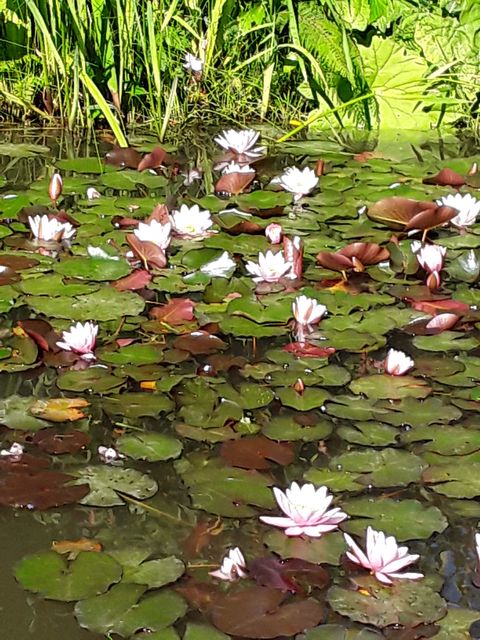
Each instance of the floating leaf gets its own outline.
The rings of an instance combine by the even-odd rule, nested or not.
[[[65,558],[54,552],[47,552],[25,557],[17,565],[15,569],[15,577],[25,589],[41,594],[45,598],[69,602],[84,599],[105,592],[110,585],[119,581],[122,575],[122,568],[114,558],[104,553],[82,551],[70,564]]]
[[[220,456],[233,466],[249,469],[267,469],[273,466],[272,461],[283,466],[291,463],[294,458],[294,452],[291,446],[284,444],[276,443],[262,436],[250,438],[243,438],[239,440],[232,440],[224,443],[220,450]]]
[[[182,445],[180,441],[170,436],[159,433],[142,433],[134,432],[120,437],[116,442],[116,448],[123,454],[131,458],[136,459],[146,460],[151,462],[156,461],[165,460],[178,457],[182,450]]]
[[[125,494],[139,500],[143,500],[152,496],[157,492],[158,488],[156,481],[147,475],[136,470],[110,466],[88,466],[79,468],[75,473],[77,484],[90,486],[90,492],[81,500],[82,504],[93,506],[107,507],[126,504],[120,494]]]

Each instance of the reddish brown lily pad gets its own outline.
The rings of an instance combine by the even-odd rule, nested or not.
[[[441,226],[457,215],[458,211],[452,207],[440,206],[431,201],[419,201],[412,199],[400,197],[389,197],[381,200],[373,204],[367,211],[367,216],[376,222],[381,222],[391,229],[400,230],[426,230]]]
[[[285,636],[290,637],[308,629],[315,627],[322,620],[324,613],[323,607],[314,599],[296,599],[286,604],[282,604],[284,596],[281,591],[267,587],[257,586],[250,588],[232,591],[218,598],[214,603],[211,609],[212,620],[214,625],[223,632],[231,635],[254,639],[267,638],[274,638],[278,636]]]
[[[137,290],[142,289],[148,285],[152,278],[151,274],[147,271],[142,269],[138,269],[133,272],[127,276],[123,278],[114,282],[113,285],[118,291]]]
[[[32,439],[32,443],[36,445],[43,451],[47,453],[59,455],[67,453],[75,453],[82,449],[90,443],[91,439],[89,435],[83,432],[76,430],[72,430],[64,432],[60,432],[54,428],[48,428],[37,432]]]
[[[465,185],[466,179],[462,176],[453,170],[448,168],[444,168],[435,175],[424,178],[423,183],[425,184],[442,186],[446,186],[459,187]]]
[[[38,260],[33,259],[22,256],[4,255],[0,255],[0,266],[7,267],[12,270],[18,271],[31,268],[38,265]]]
[[[282,350],[292,353],[296,358],[311,357],[324,358],[333,355],[336,350],[332,347],[320,347],[311,343],[306,342],[304,343],[294,342],[284,346]]]
[[[194,318],[194,314],[195,302],[187,298],[172,298],[169,302],[163,305],[152,308],[149,313],[149,316],[154,319],[172,326],[182,325],[186,322],[191,322]]]
[[[294,452],[291,444],[283,443],[279,443],[262,436],[248,438],[244,438],[237,440],[232,440],[224,442],[221,447],[220,452],[221,457],[227,461],[230,465],[246,469],[267,469],[273,466],[272,462],[285,466],[291,463],[294,458]]]
[[[86,496],[90,489],[87,484],[75,485],[68,485],[74,479],[69,475],[60,472],[47,470],[33,471],[22,471],[18,467],[16,470],[13,462],[7,472],[3,464],[0,473],[0,505],[11,506],[18,508],[23,508],[43,510],[77,502]]]
[[[202,330],[198,330],[180,336],[174,340],[173,345],[176,349],[187,351],[194,355],[204,354],[208,355],[227,348],[227,344],[222,340],[216,336]]]
[[[327,571],[319,565],[297,558],[282,560],[274,555],[254,559],[249,565],[249,577],[253,578],[258,585],[272,587],[284,592],[301,593],[303,590],[298,582],[303,581],[310,587],[314,587],[322,589],[328,586],[330,582],[330,577]]]
[[[53,330],[50,324],[46,321],[38,319],[27,319],[25,320],[19,320],[18,324],[23,330],[28,335],[38,344],[42,350],[47,351],[52,349],[56,350],[56,343],[59,339],[59,335]]]
[[[136,150],[130,147],[125,148],[121,148],[115,145],[112,150],[106,153],[104,160],[106,164],[108,164],[119,167],[137,169],[142,158],[141,154]]]
[[[162,269],[166,266],[167,262],[165,251],[152,242],[146,241],[141,241],[133,234],[126,235],[126,240],[137,258],[141,260],[146,270],[150,267]]]
[[[163,148],[159,147],[155,147],[150,153],[144,155],[137,167],[138,171],[143,171],[147,169],[156,169],[171,163],[171,159],[169,155]]]
[[[353,270],[357,272],[363,272],[365,266],[376,264],[390,258],[390,252],[385,248],[375,243],[355,242],[333,253],[324,251],[318,253],[315,260],[323,267],[336,271],[344,271]]]
[[[252,182],[255,176],[255,171],[249,172],[235,172],[223,174],[215,185],[215,191],[218,193],[226,193],[236,195],[241,194]]]

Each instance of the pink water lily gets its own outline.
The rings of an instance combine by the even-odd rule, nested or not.
[[[270,223],[265,229],[265,235],[271,244],[278,244],[282,241],[283,233],[283,229],[281,225],[277,223]]]
[[[339,523],[349,517],[339,508],[328,509],[334,497],[328,494],[328,490],[325,485],[317,489],[310,482],[301,486],[294,482],[283,492],[275,486],[273,490],[278,505],[286,517],[260,516],[261,521],[285,529],[286,536],[297,536],[304,535],[317,538],[326,533],[337,529]]]
[[[209,575],[225,581],[234,581],[240,578],[243,578],[247,576],[247,570],[245,559],[239,547],[230,550],[227,555],[223,559],[220,569],[210,572]]]
[[[302,295],[296,297],[292,305],[292,309],[296,323],[306,326],[318,323],[325,314],[327,310],[326,306],[319,303],[315,299]]]
[[[429,274],[427,278],[426,285],[432,290],[438,288],[441,283],[440,272],[443,268],[444,258],[446,254],[446,248],[438,245],[422,245],[420,242],[416,241],[412,243],[412,250],[415,255],[420,266]]]
[[[289,272],[291,268],[291,264],[285,260],[284,255],[282,251],[275,253],[268,251],[264,254],[259,252],[258,260],[258,264],[252,261],[248,261],[246,264],[246,268],[249,273],[256,277],[253,278],[255,282],[277,282]]]
[[[78,322],[70,326],[70,330],[62,332],[62,341],[59,341],[55,344],[62,349],[79,354],[82,359],[87,360],[94,360],[96,356],[92,353],[95,347],[98,326],[90,321],[83,324]]]
[[[384,369],[387,374],[394,376],[400,376],[405,374],[414,367],[414,361],[402,351],[391,349],[387,352],[387,356],[384,361]]]
[[[423,574],[411,572],[399,573],[402,569],[418,560],[419,554],[409,554],[407,546],[399,546],[394,536],[385,536],[384,532],[374,530],[372,527],[368,527],[366,535],[366,554],[347,533],[343,535],[348,546],[347,557],[353,562],[369,570],[375,578],[384,584],[389,585],[393,584],[393,579],[409,579],[414,580],[424,578]]]

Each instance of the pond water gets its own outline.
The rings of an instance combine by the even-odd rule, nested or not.
[[[136,141],[136,151],[118,153],[108,142],[76,141],[61,133],[4,130],[0,147],[0,442],[0,531],[0,615],[3,637],[13,640],[93,640],[107,637],[157,640],[286,637],[301,640],[348,640],[480,637],[480,569],[474,541],[480,518],[480,430],[478,426],[480,363],[480,227],[476,199],[480,183],[473,143],[455,139],[404,135],[378,144],[325,138],[269,145],[264,158],[253,158],[254,176],[237,169],[225,177],[215,166],[235,159],[245,166],[251,156],[222,151],[210,135],[158,152],[138,162],[157,145],[147,137]],[[280,516],[272,488],[286,489],[294,482],[326,487],[345,516],[320,537],[288,535],[259,516]],[[418,580],[396,579],[387,587],[346,557],[345,531],[364,549],[367,526],[392,536],[420,558],[405,570],[425,574]],[[299,200],[271,180],[291,166],[312,168],[318,173]],[[235,546],[245,555],[248,577],[231,582],[209,576]],[[84,349],[60,349],[73,322],[98,324],[98,335]],[[38,215],[57,219],[66,237],[36,242],[28,219]],[[284,274],[258,276],[256,265],[265,251],[283,252]],[[291,304],[302,294],[327,307],[312,320],[311,309],[295,322]],[[403,371],[384,360],[392,347],[413,360]],[[272,222],[280,224],[284,240],[272,245],[264,231]],[[185,224],[174,214],[198,204]],[[168,211],[156,205],[167,204],[174,226],[165,241]],[[426,246],[446,248],[441,256],[422,254]],[[61,194],[49,180],[56,171],[63,179]],[[104,460],[98,447],[110,447],[117,460]],[[189,185],[185,175],[195,167],[201,175]],[[458,193],[454,205],[435,202]],[[137,221],[156,220],[142,233]],[[92,187],[100,197],[86,197]]]

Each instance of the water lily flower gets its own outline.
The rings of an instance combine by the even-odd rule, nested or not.
[[[8,458],[12,461],[15,462],[20,460],[24,452],[24,447],[19,443],[13,442],[9,449],[4,449],[0,450],[0,457],[4,458]]]
[[[54,241],[59,242],[70,238],[75,234],[76,230],[69,222],[62,223],[57,218],[49,218],[48,215],[37,215],[33,217],[29,215],[28,222],[35,239],[40,241],[47,242]]]
[[[443,331],[447,330],[453,327],[458,321],[460,316],[456,314],[452,313],[442,313],[435,316],[425,325],[425,329],[439,333]]]
[[[91,200],[100,198],[101,196],[100,192],[98,191],[93,187],[88,187],[86,192],[86,196],[88,200]]]
[[[419,554],[409,554],[407,547],[398,546],[396,539],[392,536],[386,537],[383,532],[375,530],[369,526],[366,535],[366,554],[362,550],[348,534],[344,533],[345,540],[349,548],[347,555],[351,561],[369,570],[382,583],[388,585],[394,584],[392,579],[408,579],[415,580],[425,577],[420,573],[398,573],[405,567],[417,561]]]
[[[184,178],[183,185],[188,186],[192,185],[194,181],[203,179],[202,178],[203,171],[198,168],[189,169],[181,174]]]
[[[384,369],[387,374],[394,376],[400,376],[406,374],[409,370],[413,368],[415,364],[413,360],[403,352],[395,349],[390,349],[387,354],[387,356],[384,361]]]
[[[268,251],[264,254],[260,252],[258,258],[258,264],[252,261],[248,261],[246,264],[247,271],[254,276],[253,280],[256,282],[277,282],[289,272],[291,268],[291,264],[285,260],[283,252],[281,251],[274,254],[272,251]]]
[[[115,448],[111,447],[99,446],[97,450],[99,456],[102,462],[108,464],[112,464],[116,463],[125,458],[125,456],[117,451]]]
[[[206,236],[213,223],[211,216],[210,211],[206,210],[200,210],[199,205],[194,205],[190,208],[186,205],[182,205],[180,210],[173,211],[170,217],[175,232],[180,238],[189,239],[200,238]]]
[[[51,178],[49,184],[48,190],[49,196],[55,208],[57,205],[57,201],[61,194],[63,189],[63,181],[59,173],[54,173]]]
[[[234,581],[240,578],[243,578],[247,576],[246,565],[245,559],[239,547],[230,550],[227,555],[223,558],[220,569],[208,573],[212,576],[222,580],[230,581]]]
[[[429,274],[427,278],[426,284],[431,290],[438,288],[441,282],[440,276],[440,272],[443,268],[444,258],[446,254],[446,248],[439,245],[422,245],[420,242],[416,241],[412,243],[412,251],[415,255],[420,266]]]
[[[477,557],[477,563],[480,567],[480,533],[476,533],[475,536],[476,551]]]
[[[98,334],[98,326],[90,321],[83,324],[79,322],[70,326],[69,331],[62,331],[62,340],[56,343],[59,348],[79,354],[82,359],[87,360],[94,360],[95,358],[93,351],[95,347],[97,332]]]
[[[148,223],[140,222],[134,231],[134,235],[142,242],[151,242],[159,246],[162,250],[166,250],[170,244],[171,238],[172,226],[170,222],[163,224],[156,220],[152,220]]]
[[[200,271],[205,274],[214,277],[228,277],[232,271],[236,268],[236,262],[230,258],[228,251],[224,251],[219,257],[207,263],[200,268]]]
[[[255,173],[255,170],[247,164],[248,165],[240,165],[236,162],[232,161],[225,166],[222,171],[223,174],[240,173],[246,173],[248,174]]]
[[[303,196],[309,194],[317,186],[319,179],[313,170],[308,167],[301,170],[296,167],[288,167],[281,176],[275,179],[275,183],[279,184],[283,189],[294,194],[294,202],[300,200]]]
[[[117,261],[121,258],[118,256],[109,254],[101,248],[90,245],[87,245],[87,254],[91,257],[103,259],[108,260],[113,260]]]
[[[283,229],[281,225],[277,223],[270,223],[265,229],[265,235],[271,244],[278,244],[282,241],[283,233]]]
[[[318,323],[327,311],[326,307],[315,300],[304,295],[297,296],[292,304],[292,308],[295,320],[299,324],[305,326],[312,325]]]
[[[223,148],[227,151],[232,152],[237,155],[244,155],[251,159],[255,159],[259,157],[263,154],[264,150],[263,148],[255,146],[260,134],[254,130],[250,129],[239,131],[232,129],[222,131],[222,134],[213,139]]]
[[[319,537],[323,534],[338,529],[338,524],[349,516],[338,508],[327,510],[333,500],[333,496],[328,494],[326,485],[316,489],[314,485],[310,483],[300,486],[294,481],[284,492],[274,486],[273,491],[277,502],[286,517],[260,516],[261,521],[285,529],[285,534],[289,536],[296,536],[305,535],[311,537]]]
[[[458,193],[454,195],[450,194],[436,201],[438,205],[451,207],[458,210],[458,214],[449,221],[456,227],[462,228],[473,225],[476,221],[476,219],[480,212],[480,200],[478,200],[469,194],[463,194]]]
[[[204,62],[199,58],[190,53],[186,53],[184,57],[185,62],[184,62],[183,66],[185,69],[194,73],[201,73],[204,66]]]
[[[291,239],[287,236],[283,236],[283,248],[285,259],[291,266],[291,270],[287,277],[294,279],[299,279],[302,277],[303,269],[303,241],[299,236],[295,236]]]

